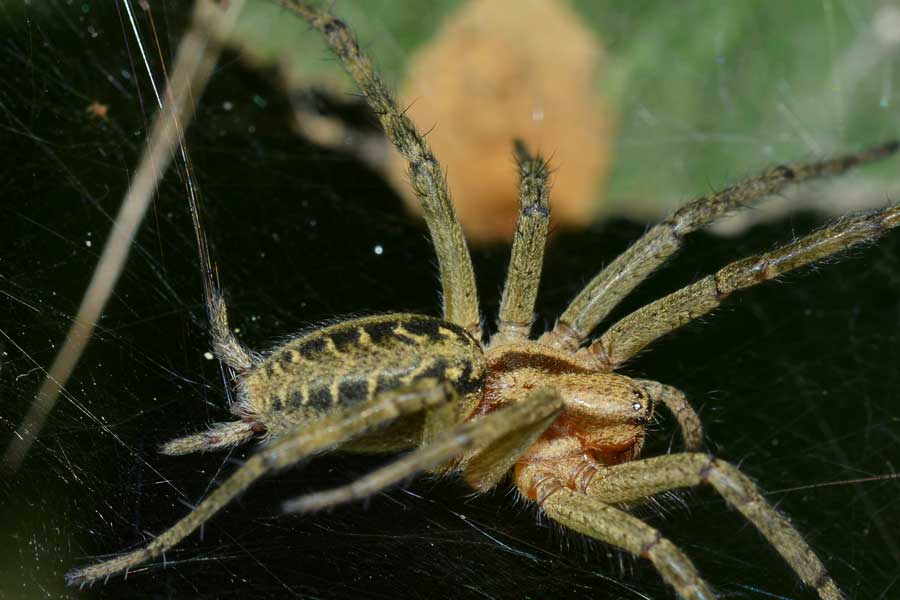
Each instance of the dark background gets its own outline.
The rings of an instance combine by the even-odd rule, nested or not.
[[[711,450],[750,473],[795,523],[852,599],[888,599],[900,596],[900,510],[897,480],[782,491],[788,488],[891,473],[899,459],[900,233],[842,259],[739,295],[710,318],[660,342],[625,370],[683,388],[703,415]],[[247,453],[170,458],[155,453],[159,443],[227,417],[219,364],[203,357],[209,348],[196,248],[181,173],[172,170],[145,221],[126,270],[61,403],[17,478],[0,481],[0,598],[53,598],[78,594],[61,586],[64,571],[142,543],[184,514]],[[312,517],[278,517],[276,507],[286,497],[357,478],[385,458],[328,456],[261,482],[165,559],[80,595],[101,598],[287,598],[670,598],[652,567],[538,519],[532,507],[517,504],[507,485],[477,498],[458,480],[420,480],[362,503]],[[101,34],[94,38],[73,6],[59,4],[50,20],[7,9],[0,11],[0,26],[12,33],[0,42],[0,138],[3,160],[0,169],[0,442],[5,447],[64,337],[141,150],[153,105],[145,82],[136,91],[133,79],[143,74],[114,7],[89,6]],[[422,226],[407,216],[389,188],[350,159],[306,145],[289,132],[286,106],[265,75],[245,70],[233,55],[224,56],[187,138],[212,250],[242,340],[258,349],[270,347],[287,334],[333,316],[403,310],[438,314],[436,262]],[[686,551],[723,598],[812,598],[758,534],[708,489],[663,500],[663,509],[638,511]],[[555,238],[548,252],[536,327],[546,328],[585,281],[643,231],[643,223],[614,222]],[[764,250],[818,226],[816,218],[800,215],[750,231],[737,241],[697,233],[680,256],[618,309],[614,318],[744,255]],[[483,312],[493,322],[509,250],[502,248],[474,254]],[[157,15],[164,55],[168,56],[184,23],[171,4]],[[670,420],[662,419],[646,454],[679,449]],[[90,118],[85,110],[96,99],[110,106],[109,120]]]

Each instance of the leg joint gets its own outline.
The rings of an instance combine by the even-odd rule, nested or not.
[[[574,327],[561,318],[556,324],[552,331],[544,336],[544,341],[553,347],[562,350],[570,352],[576,351],[583,337]]]
[[[718,273],[713,277],[714,286],[716,301],[722,302],[726,300],[729,296],[731,292],[730,290],[726,289],[724,282],[720,281],[720,277]]]
[[[796,178],[796,174],[795,170],[791,167],[787,165],[777,165],[772,171],[773,173],[787,181],[792,180]]]
[[[343,34],[347,29],[346,24],[340,19],[333,17],[328,17],[326,21],[322,25],[322,30],[325,35],[330,37]]]
[[[819,590],[831,584],[832,584],[832,579],[827,572],[823,568],[816,578],[813,583],[813,587]]]
[[[717,464],[719,461],[710,455],[706,455],[706,464],[701,468],[699,473],[702,483],[710,483],[710,476],[712,472],[718,468]]]
[[[654,547],[655,547],[660,543],[663,538],[659,531],[653,531],[654,535],[653,539],[643,544],[640,549],[639,555],[644,558],[650,558],[650,554]]]
[[[603,372],[610,372],[614,370],[617,365],[612,358],[609,347],[607,348],[608,343],[602,336],[587,348],[577,353],[588,359],[592,367]]]

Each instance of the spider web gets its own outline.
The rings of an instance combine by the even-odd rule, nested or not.
[[[713,316],[657,344],[627,367],[629,372],[677,385],[701,408],[712,451],[746,469],[798,526],[851,597],[889,599],[900,593],[900,510],[897,479],[805,487],[891,473],[900,460],[900,299],[900,236],[896,234],[849,257],[740,295]],[[195,240],[181,172],[170,170],[141,230],[124,274],[56,411],[18,476],[0,481],[0,527],[6,546],[0,558],[0,598],[65,598],[61,575],[73,566],[141,544],[186,512],[248,452],[168,459],[155,453],[159,443],[227,417],[221,371],[210,351]],[[156,564],[83,593],[83,597],[523,598],[660,598],[669,595],[651,567],[541,521],[504,488],[475,498],[458,481],[421,479],[369,501],[315,517],[279,518],[275,509],[284,498],[352,479],[385,460],[377,457],[327,456],[260,483],[167,557],[168,569]],[[0,103],[3,155],[0,213],[0,382],[3,431],[13,433],[68,329],[145,140],[155,105],[135,39],[120,17],[121,4],[49,2],[38,7],[27,2],[0,5]],[[214,258],[242,340],[264,349],[291,332],[338,315],[408,310],[433,314],[439,311],[433,253],[422,229],[380,179],[351,159],[303,143],[288,128],[289,107],[266,74],[245,68],[233,53],[221,60],[187,139]],[[788,129],[781,120],[734,119],[729,106],[754,114],[812,116],[819,110],[803,92],[806,76],[789,70],[752,71],[760,93],[741,103],[748,83],[737,75],[750,58],[725,53],[698,60],[684,49],[703,34],[686,26],[684,45],[661,48],[655,60],[681,52],[692,59],[677,66],[685,85],[696,84],[711,108],[703,120],[654,102],[643,86],[625,95],[615,191],[685,200],[685,162],[704,173],[690,190],[706,190],[778,160],[833,150],[834,139],[852,146],[898,135],[893,63],[862,78],[861,89],[876,89],[880,128],[850,117],[815,130],[825,150],[805,142],[806,130]],[[686,551],[723,597],[812,599],[758,535],[708,490],[697,490],[638,511]],[[556,237],[548,252],[537,325],[546,326],[591,275],[644,230],[644,224],[623,220]],[[700,232],[671,264],[618,309],[613,319],[726,263],[813,229],[821,220],[801,213],[752,230],[735,242]],[[773,28],[770,13],[751,18],[760,31],[775,29],[765,43],[803,53],[790,32],[820,30],[829,68],[840,64],[843,28],[864,28],[876,8],[825,2],[811,20]],[[186,5],[168,1],[152,4],[158,39],[142,24],[142,43],[170,57],[186,22]],[[498,248],[474,254],[485,315],[495,316],[508,252]],[[642,30],[640,9],[620,10],[603,26],[613,54]],[[646,453],[677,449],[669,420],[663,420]],[[402,35],[387,28],[370,46],[373,55]],[[150,68],[160,74],[158,54],[149,53]],[[650,147],[673,160],[653,160]],[[659,178],[654,191],[637,184]],[[720,76],[708,78],[712,62]]]

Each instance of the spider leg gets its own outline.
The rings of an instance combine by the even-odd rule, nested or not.
[[[16,472],[39,435],[92,337],[95,329],[121,275],[140,226],[161,181],[192,119],[195,108],[215,67],[223,45],[203,32],[202,22],[214,22],[227,34],[240,13],[243,2],[232,2],[226,7],[210,1],[195,3],[190,26],[179,43],[162,105],[154,117],[143,152],[104,246],[99,260],[63,343],[38,390],[26,415],[20,423],[0,461],[0,470],[10,474]]]
[[[555,419],[562,407],[562,399],[558,392],[549,388],[532,391],[522,402],[510,405],[478,419],[461,424],[407,455],[347,485],[298,497],[283,504],[284,512],[312,512],[368,497],[386,488],[423,471],[440,467],[466,453],[486,449],[505,438],[524,431],[522,437],[532,440],[538,435]]]
[[[674,387],[650,380],[637,380],[637,382],[645,389],[652,400],[662,402],[673,414],[677,419],[686,448],[691,451],[698,450],[703,444],[703,431],[699,417],[688,401],[684,393]]]
[[[257,356],[239,341],[229,326],[225,300],[217,290],[211,290],[210,295],[210,320],[213,345],[216,356],[230,367],[240,372],[246,372],[260,362]]]
[[[358,434],[399,417],[443,404],[455,396],[450,386],[439,385],[434,379],[423,379],[410,387],[386,392],[362,408],[356,407],[355,412],[342,412],[328,415],[310,424],[305,424],[290,433],[284,434],[252,456],[193,510],[171,527],[145,546],[121,556],[67,573],[66,580],[69,585],[82,585],[126,571],[166,552],[207,521],[222,508],[262,476],[291,466],[313,453],[335,446]]]
[[[234,422],[216,423],[205,431],[171,440],[162,445],[160,452],[167,455],[183,455],[195,452],[205,452],[230,448],[244,443],[252,438],[259,432],[264,430],[261,424],[255,421],[232,421]]]
[[[731,293],[763,282],[861,243],[872,241],[885,232],[900,225],[900,204],[882,210],[860,214],[840,220],[822,229],[767,253],[737,261],[726,266],[714,274],[655,301],[628,315],[616,323],[590,346],[578,351],[577,355],[588,364],[604,371],[613,371],[653,341],[718,307]]]
[[[499,437],[473,453],[465,459],[463,474],[465,481],[474,489],[480,492],[487,492],[496,485],[508,474],[524,453],[528,451],[545,432],[558,416],[560,411],[556,410],[548,417],[540,420],[536,414],[521,422],[508,433]],[[550,390],[531,392],[527,400],[533,397],[535,402],[543,402],[535,396],[546,393]],[[550,398],[555,401],[558,395],[555,391]],[[501,414],[501,410],[491,414]]]
[[[712,485],[723,498],[746,517],[779,553],[805,584],[815,588],[822,600],[840,600],[843,596],[813,551],[794,527],[765,500],[753,482],[734,466],[704,454],[684,453],[625,463],[599,471],[586,488],[585,493],[604,502],[614,503],[629,502],[672,489],[697,486],[704,483]]]
[[[654,528],[635,517],[600,500],[561,486],[542,500],[541,508],[549,517],[568,528],[627,551],[634,556],[649,559],[662,577],[677,593],[683,600],[712,600],[717,597],[706,582],[701,579],[691,560],[679,549]]]
[[[534,306],[538,290],[549,221],[549,188],[548,181],[549,169],[545,160],[539,155],[532,157],[522,141],[516,140],[515,147],[520,175],[520,192],[519,213],[512,248],[509,267],[501,301],[498,332],[492,340],[514,341],[528,338],[533,318]]]
[[[663,222],[653,227],[598,274],[573,300],[561,316],[554,329],[543,336],[542,341],[555,347],[575,350],[618,303],[681,247],[685,236],[736,209],[746,206],[763,197],[779,193],[789,185],[803,182],[812,178],[841,174],[853,167],[878,160],[895,153],[900,146],[896,140],[860,152],[824,161],[776,167],[759,175],[750,177],[731,187],[697,199],[681,207]]]
[[[465,239],[455,213],[444,174],[429,146],[410,119],[400,110],[392,96],[346,24],[325,12],[297,0],[281,0],[281,5],[304,19],[321,32],[344,67],[366,96],[373,111],[378,115],[387,137],[409,164],[409,175],[411,184],[422,205],[424,216],[434,244],[439,261],[444,302],[444,315],[447,320],[462,326],[479,338],[481,334],[477,295],[473,270]]]

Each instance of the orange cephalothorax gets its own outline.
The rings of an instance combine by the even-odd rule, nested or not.
[[[527,478],[520,487],[537,495],[536,488],[545,476],[564,482],[574,490],[586,485],[597,466],[617,464],[634,458],[642,447],[646,423],[653,417],[653,402],[637,382],[621,375],[595,372],[584,367],[565,355],[537,344],[526,343],[496,347],[488,352],[488,363],[483,399],[473,416],[481,416],[526,397],[531,390],[547,385],[560,392],[564,406],[559,416],[519,461],[516,468],[516,479]]]

